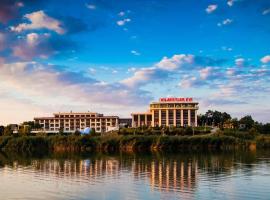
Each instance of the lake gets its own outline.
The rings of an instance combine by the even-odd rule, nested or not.
[[[63,155],[29,156],[23,156],[0,153],[0,200],[17,199],[64,200],[71,199],[82,200],[95,199],[99,200],[106,199],[148,199],[220,199],[270,199],[270,151],[259,151],[255,152],[238,152],[216,153],[203,152],[199,153],[159,154],[113,154]]]

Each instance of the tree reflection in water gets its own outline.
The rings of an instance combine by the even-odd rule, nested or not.
[[[257,154],[263,154],[266,152],[260,152],[254,153],[250,152],[226,153],[208,153],[199,154],[187,153],[183,153],[175,155],[171,154],[158,154],[140,155],[134,154],[104,155],[100,154],[88,155],[48,155],[40,157],[30,157],[0,153],[0,168],[8,167],[16,169],[22,166],[27,166],[41,173],[49,174],[61,178],[76,178],[76,182],[85,181],[89,182],[93,184],[97,181],[106,181],[107,177],[119,178],[122,173],[129,173],[134,180],[145,180],[153,190],[157,189],[163,191],[181,191],[194,190],[196,187],[197,179],[201,174],[206,175],[208,179],[214,179],[221,178],[225,176],[230,176],[231,172],[240,168],[246,172],[251,171],[254,163],[263,162],[263,160],[256,160]]]

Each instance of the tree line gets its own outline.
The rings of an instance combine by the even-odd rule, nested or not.
[[[222,112],[218,111],[209,110],[204,114],[202,114],[198,115],[198,126],[211,126],[218,127],[222,129],[227,128],[238,130],[248,131],[249,130],[253,128],[254,129],[258,132],[264,134],[270,134],[270,123],[265,123],[267,124],[260,123],[254,120],[251,115],[247,115],[239,119],[237,118],[232,118],[231,115],[226,112]]]

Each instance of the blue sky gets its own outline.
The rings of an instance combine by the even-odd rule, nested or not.
[[[89,110],[128,117],[132,111],[145,111],[150,101],[169,96],[184,97],[190,96],[200,102],[200,112],[212,109],[230,112],[236,118],[250,113],[258,121],[269,122],[270,114],[269,97],[270,53],[270,0],[264,0],[170,0],[166,1],[158,0],[118,0],[83,0],[74,1],[70,0],[60,1],[2,0],[0,6],[0,124],[13,123],[31,119],[36,116],[45,115],[60,111],[85,111]]]

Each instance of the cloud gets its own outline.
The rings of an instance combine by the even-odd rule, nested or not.
[[[264,56],[262,59],[261,57],[261,62],[267,64],[265,63],[269,63],[270,61],[270,55],[268,55]]]
[[[96,9],[96,5],[92,4],[85,4],[86,7],[91,10],[95,10]]]
[[[24,60],[31,60],[35,58],[48,59],[50,56],[57,55],[60,51],[62,56],[70,53],[70,49],[75,50],[77,47],[72,41],[56,35],[52,35],[49,33],[28,33],[25,37],[19,38],[11,48],[13,55]]]
[[[124,13],[126,12],[122,11],[117,14],[122,17],[126,14]]]
[[[130,18],[126,18],[121,20],[120,20],[116,22],[118,26],[123,26],[127,23],[131,21],[131,19]]]
[[[132,103],[136,104],[143,100],[150,98],[143,92],[138,90],[140,94],[135,91],[131,91],[123,85],[117,83],[109,84],[105,84],[88,76],[87,73],[81,72],[75,72],[66,70],[64,67],[53,65],[47,65],[34,62],[19,62],[15,63],[11,63],[3,64],[0,69],[0,82],[5,84],[18,94],[18,96],[22,95],[30,97],[41,96],[57,104],[56,97],[65,98],[71,102],[75,100],[79,102],[90,103],[100,103],[105,102],[109,105],[112,104],[114,105],[119,104],[126,105]],[[145,98],[137,98],[141,95],[145,95]]]
[[[141,53],[135,50],[132,50],[131,53],[136,56],[140,56],[141,54]]]
[[[133,76],[123,80],[121,83],[131,88],[139,87],[146,84],[158,81],[160,82],[165,81],[168,77],[169,75],[170,74],[165,71],[161,69],[159,69],[155,67],[152,67],[148,68],[143,68],[139,70],[135,71]]]
[[[170,76],[174,75],[176,71],[183,67],[187,67],[190,65],[194,64],[194,56],[192,55],[180,54],[179,55],[175,55],[170,58],[166,57],[162,57],[164,58],[159,62],[154,65],[154,66],[146,68],[142,68],[137,70],[132,70],[134,71],[134,75],[121,81],[121,83],[128,86],[129,87],[139,87],[150,83],[157,82],[161,83],[168,79]]]
[[[232,7],[234,4],[235,0],[228,0],[227,3],[228,6]]]
[[[229,51],[229,52],[234,50],[230,47],[223,46],[220,48],[224,51]]]
[[[230,25],[233,21],[234,20],[228,18],[226,19],[221,22],[216,25],[220,27],[223,26]]]
[[[44,58],[42,59],[48,58],[48,56],[52,54],[52,48],[48,45],[47,41],[50,36],[51,35],[46,33],[44,34],[30,33],[26,35],[26,38],[19,41],[18,44],[13,47],[12,48],[14,57],[15,56],[24,59],[31,59],[35,57]]]
[[[137,69],[137,70],[133,69],[128,72],[134,72],[133,76],[132,76],[121,81],[121,82],[129,87],[140,87],[146,85],[150,83],[162,83],[175,75],[179,74],[193,73],[191,72],[197,73],[199,70],[205,68],[202,66],[221,64],[223,64],[225,60],[221,59],[212,59],[212,58],[196,56],[191,54],[175,54],[171,58],[165,57],[162,58],[161,61],[150,67],[146,68]],[[216,70],[213,66],[211,69],[211,76],[216,74]],[[193,82],[197,83],[197,78]],[[201,71],[203,77],[204,71]],[[187,83],[182,85],[188,85]]]
[[[218,7],[218,5],[216,4],[211,4],[213,5],[209,5],[206,9],[206,12],[209,14],[214,12]]]
[[[270,13],[270,8],[263,10],[262,15],[266,15]]]
[[[147,102],[151,99],[147,92],[140,90],[131,90],[124,85],[117,83],[110,84],[99,81],[88,76],[87,73],[81,72],[75,72],[69,71],[62,67],[53,65],[46,65],[35,62],[18,62],[16,63],[12,63],[2,64],[0,70],[0,90],[3,87],[16,94],[16,98],[22,97],[33,100],[35,103],[49,105],[47,104],[57,105],[62,104],[62,102],[72,105],[76,104],[83,105],[96,105],[105,104],[104,106],[118,107],[118,108],[130,105],[139,105]]]
[[[245,64],[245,59],[243,58],[239,58],[235,59],[235,65],[239,67],[243,67]]]
[[[21,32],[27,30],[43,29],[47,29],[53,31],[54,31],[59,34],[64,34],[65,32],[65,31],[62,27],[62,26],[61,22],[53,18],[48,16],[44,11],[41,10],[39,11],[24,15],[24,18],[28,20],[29,20],[30,23],[22,23],[17,26],[13,26],[12,25],[11,30],[17,32]]]
[[[205,67],[207,68],[204,68],[199,71],[200,75],[200,78],[204,80],[208,78],[210,77],[208,76],[210,76],[213,69],[214,68],[209,67]]]
[[[197,77],[193,76],[185,76],[180,82],[178,85],[180,88],[188,89],[189,88],[194,88],[200,86],[200,87],[205,85],[205,83],[206,85],[205,80],[203,80]]]
[[[170,58],[167,57],[163,57],[163,58],[160,62],[156,64],[157,67],[163,70],[169,71],[173,71],[177,69],[178,69],[184,65],[189,65],[194,63],[194,55],[187,54],[189,55],[183,54],[177,54],[179,55],[175,55]]]

